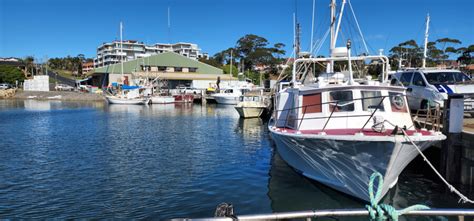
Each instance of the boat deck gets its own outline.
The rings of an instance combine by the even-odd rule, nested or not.
[[[298,130],[287,128],[276,128],[275,130],[282,132],[288,133],[314,135],[321,134],[319,133],[323,132],[327,135],[356,135],[356,134],[361,132],[366,136],[391,136],[393,131],[393,129],[388,129],[384,132],[377,132],[370,129],[359,130],[361,129],[359,128],[347,129],[327,129],[323,131],[323,130]],[[431,131],[423,130],[407,130],[406,132],[409,136],[413,136],[416,132],[422,135],[423,136],[429,136],[433,135]],[[397,133],[401,135],[401,130]]]

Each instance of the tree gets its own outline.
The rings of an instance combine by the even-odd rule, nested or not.
[[[12,66],[4,65],[0,65],[0,82],[3,82],[11,84],[15,84],[17,80],[18,81],[20,82],[24,81],[25,77],[23,73],[19,68]]]
[[[268,47],[269,43],[265,38],[252,34],[248,34],[238,40],[235,48],[236,52],[236,57],[239,57],[241,61],[243,61],[244,66],[253,70],[257,64],[258,65],[267,66],[272,74],[276,74],[275,67],[279,60],[280,60],[280,56],[285,54],[285,51],[282,49],[285,45],[281,43],[277,43],[272,46],[274,47]]]
[[[224,74],[230,74],[230,70],[231,68],[229,63],[228,65],[224,65],[223,68],[222,66]],[[238,70],[236,66],[232,65],[232,75],[233,77],[237,77],[238,75]]]
[[[422,53],[420,48],[417,44],[415,40],[409,40],[399,44],[391,49],[390,50],[391,54],[390,57],[392,65],[393,66],[391,67],[396,69],[398,64],[400,60],[405,61],[407,67],[417,67],[421,66]]]
[[[33,56],[27,56],[27,58],[26,56],[24,60],[23,58],[24,65],[25,64],[26,71],[25,73],[29,72],[32,76],[34,73],[34,67],[35,69],[34,60],[35,60]]]
[[[474,45],[471,45],[466,48],[467,47],[458,48],[457,50],[460,55],[457,59],[458,62],[465,65],[473,64],[474,62]]]

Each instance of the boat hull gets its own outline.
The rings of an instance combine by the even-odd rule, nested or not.
[[[150,99],[150,103],[155,104],[168,104],[173,103],[175,102],[175,98],[171,96],[155,96]]]
[[[148,104],[149,100],[149,98],[141,98],[133,99],[119,98],[106,96],[106,99],[109,104],[115,104],[132,105],[143,105]]]
[[[235,108],[239,114],[241,118],[255,118],[260,117],[265,109],[265,107],[246,107],[236,106]]]
[[[322,183],[330,187],[365,201],[369,201],[368,187],[369,179],[372,173],[377,172],[381,173],[384,177],[384,182],[382,190],[382,197],[386,194],[390,188],[394,186],[398,180],[398,176],[402,171],[418,154],[416,149],[410,142],[404,142],[399,139],[385,140],[387,141],[375,140],[371,141],[355,140],[322,139],[317,136],[301,136],[297,134],[291,135],[276,131],[270,127],[272,137],[276,144],[277,150],[282,158],[292,167],[298,172],[307,177]],[[423,150],[427,148],[437,141],[424,140],[415,143]]]
[[[214,96],[213,96],[216,102],[217,103],[219,104],[234,105],[238,104],[240,102],[239,99],[240,96],[220,96],[216,95]]]

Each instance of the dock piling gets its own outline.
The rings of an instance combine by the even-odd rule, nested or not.
[[[443,132],[448,138],[443,142],[441,152],[441,162],[440,166],[441,172],[448,182],[453,183],[459,183],[460,181],[461,162],[462,144],[462,131],[463,127],[464,105],[464,99],[463,95],[459,94],[451,94],[445,102],[444,107],[443,128]]]

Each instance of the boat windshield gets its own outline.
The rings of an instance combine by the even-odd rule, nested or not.
[[[431,84],[454,84],[467,82],[471,80],[467,75],[461,72],[432,72],[428,73],[424,73],[425,76],[427,81]]]

